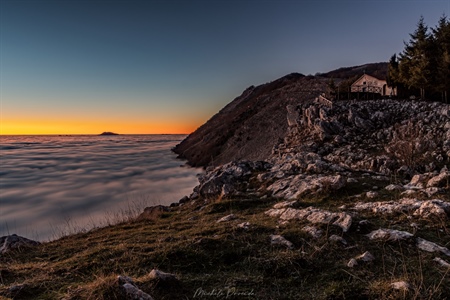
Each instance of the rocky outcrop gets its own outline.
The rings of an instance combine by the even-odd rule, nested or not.
[[[398,214],[402,213],[403,214],[408,213],[414,216],[426,219],[436,217],[442,220],[447,220],[450,213],[450,203],[439,199],[423,200],[408,198],[404,198],[397,201],[389,201],[367,202],[358,202],[353,205],[352,209],[359,211],[370,211],[376,214],[383,215],[387,215],[396,213]]]
[[[375,179],[385,176],[395,176],[401,180],[408,178],[412,180],[406,185],[399,184],[386,186],[386,190],[403,192],[409,196],[419,192],[428,196],[444,193],[449,190],[450,140],[450,130],[449,105],[440,103],[386,100],[366,101],[330,101],[320,94],[312,101],[309,94],[308,99],[299,99],[288,103],[282,102],[285,107],[283,121],[279,121],[287,126],[285,131],[279,133],[277,143],[270,143],[271,154],[262,156],[266,162],[238,161],[228,161],[241,157],[227,154],[228,149],[215,155],[222,158],[216,162],[227,162],[224,166],[208,169],[200,179],[200,184],[196,189],[194,195],[204,197],[230,196],[247,192],[249,182],[258,182],[258,193],[286,199],[297,199],[306,195],[321,193],[329,193],[343,188],[365,174]],[[253,92],[249,90],[240,98],[233,102],[213,119],[231,112],[245,103]],[[267,122],[260,120],[259,131],[251,138],[264,140],[268,129],[261,129]],[[292,85],[307,84],[302,80],[286,81],[280,89],[287,89]],[[367,188],[365,194],[367,198],[379,198],[379,192]],[[317,81],[310,81],[315,83],[317,87],[321,86]],[[193,138],[188,138],[182,145]],[[245,126],[246,120],[240,126]]]
[[[199,180],[200,184],[195,188],[193,193],[190,198],[194,199],[200,196],[206,199],[221,197],[228,197],[239,194],[248,190],[251,177],[268,170],[271,165],[266,162],[240,161],[242,162],[232,162],[219,167],[209,169],[203,174],[199,176]]]
[[[269,160],[273,147],[286,135],[288,128],[286,117],[288,110],[287,106],[310,101],[327,89],[326,80],[294,73],[272,82],[255,87],[251,86],[214,116],[173,149],[181,157],[187,159],[191,165],[204,167],[210,165],[216,166],[239,160]]]
[[[286,208],[273,208],[265,212],[266,215],[273,217],[277,217],[284,221],[297,220],[306,220],[314,224],[328,224],[337,226],[341,228],[343,232],[347,232],[352,224],[352,218],[349,214],[342,212],[333,212],[317,208],[309,207],[304,209]]]
[[[327,173],[346,170],[379,173],[387,175],[420,172],[439,172],[440,168],[449,163],[450,151],[450,119],[448,115],[449,105],[440,103],[386,100],[366,101],[338,101],[330,103],[324,103],[318,98],[314,103],[298,103],[296,110],[290,105],[287,120],[289,126],[288,131],[282,142],[274,147],[274,154],[271,162],[275,165],[295,165],[297,172],[308,173]],[[426,187],[448,185],[448,171],[434,178]]]
[[[41,244],[40,243],[36,241],[31,240],[24,237],[19,236],[15,234],[12,234],[12,235],[0,237],[0,254],[4,254],[10,251],[15,250],[19,250],[37,246]]]

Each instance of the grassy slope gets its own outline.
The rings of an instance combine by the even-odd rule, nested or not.
[[[448,257],[419,251],[413,242],[372,242],[353,226],[349,232],[344,234],[336,227],[324,225],[319,226],[326,234],[321,239],[315,240],[301,230],[308,221],[292,222],[285,225],[278,224],[277,220],[264,214],[276,201],[272,199],[240,198],[210,202],[200,210],[200,204],[190,203],[165,214],[157,221],[130,222],[70,236],[45,244],[33,249],[9,254],[0,258],[0,295],[16,299],[120,299],[115,281],[117,274],[131,276],[140,288],[157,299],[193,299],[197,290],[224,292],[223,297],[197,296],[198,299],[404,299],[443,299],[450,294],[450,273],[431,260],[438,255],[448,261]],[[373,230],[382,227],[412,231],[409,224],[414,221],[421,225],[415,234],[448,247],[450,243],[449,222],[435,222],[428,220],[411,220],[405,215],[382,217],[360,213],[355,217],[354,224],[363,219],[371,220]],[[312,205],[334,210],[344,202],[350,201],[347,196],[357,190],[347,189],[333,196],[310,198],[299,202],[302,207]],[[166,272],[175,273],[181,281],[181,285],[165,286],[148,279],[147,274],[155,267]],[[376,261],[349,268],[345,265],[350,259],[368,250],[376,257]],[[296,245],[293,250],[270,245],[269,234],[281,234]],[[410,292],[396,291],[390,288],[390,283],[406,279],[411,285]],[[347,246],[331,243],[326,238],[332,234],[342,235],[348,242]],[[220,218],[231,213],[236,214],[240,219],[222,223],[215,222]],[[7,293],[9,287],[24,284],[24,288],[14,295]],[[236,225],[245,221],[251,222],[249,230],[238,229]],[[382,200],[395,199],[397,195],[387,193]],[[235,291],[243,294],[226,297],[226,291]]]

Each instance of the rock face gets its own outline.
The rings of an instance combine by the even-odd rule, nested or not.
[[[173,149],[195,166],[211,166],[199,180],[200,184],[190,198],[202,197],[206,198],[239,195],[256,188],[256,194],[288,199],[297,199],[306,195],[334,192],[358,181],[362,173],[374,178],[390,178],[411,179],[410,184],[384,184],[386,190],[410,195],[421,193],[428,196],[446,193],[450,187],[450,129],[449,104],[399,100],[350,101],[331,101],[324,96],[327,92],[327,85],[323,78],[291,74],[270,83],[256,87],[251,87]],[[364,191],[366,198],[379,198],[380,192],[368,188]],[[257,183],[251,188],[250,182]]]
[[[319,97],[314,103],[299,103],[296,109],[297,115],[295,119],[292,106],[288,118],[289,128],[283,141],[274,148],[273,160],[285,165],[289,164],[299,171],[309,173],[327,173],[345,170],[380,173],[387,175],[402,173],[427,172],[439,172],[440,168],[448,164],[450,155],[450,118],[446,113],[449,105],[438,103],[400,101],[388,100],[360,101],[344,101],[328,102]],[[444,172],[429,177],[430,181],[425,184],[429,187],[448,185],[449,172]]]
[[[173,149],[179,156],[188,160],[191,165],[198,166],[218,165],[240,160],[266,160],[270,157],[273,147],[286,135],[288,128],[286,117],[288,113],[287,105],[294,105],[306,101],[311,101],[326,89],[326,80],[315,78],[311,76],[306,77],[300,74],[293,73],[272,82],[255,87],[251,86],[198,129]]]
[[[40,244],[41,243],[19,236],[15,235],[17,234],[12,234],[12,235],[0,237],[0,254],[3,254],[13,250],[19,250],[25,248],[34,247]]]
[[[202,196],[203,198],[222,197],[227,197],[238,194],[248,188],[250,178],[254,175],[260,172],[267,171],[271,165],[265,162],[240,161],[242,162],[232,162],[216,168],[209,169],[206,173],[199,177],[200,185],[194,189],[194,194]],[[195,197],[192,194],[191,197]]]

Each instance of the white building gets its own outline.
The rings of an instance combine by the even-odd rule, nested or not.
[[[366,93],[364,92],[373,93],[377,93],[383,96],[395,96],[396,92],[395,88],[390,88],[392,87],[387,86],[387,82],[374,77],[367,74],[364,74],[351,85],[351,92],[359,92]]]

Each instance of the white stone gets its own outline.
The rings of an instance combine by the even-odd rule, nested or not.
[[[372,233],[367,234],[367,237],[372,240],[386,240],[395,241],[407,239],[413,237],[413,234],[409,233],[410,232],[401,231],[390,229],[382,229],[382,228],[377,230],[370,232]]]
[[[265,214],[272,217],[278,217],[283,214],[286,210],[287,209],[271,209],[267,211],[266,210]]]
[[[296,219],[301,220],[306,218],[310,222],[314,224],[318,223],[325,224],[330,224],[340,227],[346,233],[350,227],[352,223],[352,218],[349,214],[342,212],[337,213],[311,207],[303,209],[286,208],[278,209],[271,209],[265,212],[265,214],[274,217],[280,217],[281,220],[291,220]]]
[[[391,191],[400,190],[398,191],[405,189],[402,186],[394,184],[391,184],[385,187],[385,189],[389,191]]]
[[[446,268],[450,268],[450,263],[449,263],[442,259],[438,257],[437,257],[432,260],[436,262],[441,266]]]
[[[158,279],[162,281],[178,281],[178,280],[174,274],[168,273],[155,269],[153,269],[149,274],[149,278],[152,279]]]
[[[437,187],[443,185],[450,184],[450,172],[444,171],[446,172],[442,172],[438,175],[430,179],[427,183],[427,187]]]
[[[378,197],[379,193],[374,191],[370,191],[366,193],[366,197],[372,199]]]
[[[353,267],[358,265],[358,263],[356,259],[352,258],[351,258],[347,264],[348,267],[353,268]]]
[[[432,242],[426,240],[421,238],[417,238],[417,247],[422,250],[424,251],[431,252],[440,252],[448,256],[450,256],[450,251],[449,249]]]
[[[226,216],[225,216],[218,220],[217,223],[226,222],[236,219],[237,219],[237,216],[233,214],[231,214]]]
[[[238,223],[237,227],[243,229],[247,230],[248,228],[249,230],[250,224],[249,222],[244,222],[239,224]]]
[[[360,261],[369,262],[375,260],[375,257],[368,251],[367,251],[362,254],[354,258],[358,261]]]
[[[393,289],[407,291],[410,289],[410,284],[404,281],[401,281],[397,282],[391,283],[391,286]]]
[[[416,215],[420,216],[424,218],[428,218],[432,216],[436,216],[442,219],[446,219],[447,218],[447,214],[446,213],[445,208],[450,209],[450,205],[440,200],[433,200],[429,201],[424,201],[420,206],[414,213],[414,215]]]
[[[290,249],[293,249],[293,243],[284,238],[283,236],[279,235],[270,235],[271,243],[273,245],[281,245],[285,246]]]
[[[338,243],[338,242],[344,245],[347,245],[347,241],[343,238],[337,235],[332,235],[329,237],[329,241],[335,242]]]
[[[291,207],[298,201],[294,200],[292,201],[285,201],[278,203],[273,206],[273,208],[278,209],[284,208]]]
[[[315,227],[311,226],[306,226],[302,228],[302,232],[303,231],[311,235],[313,238],[318,239],[322,236],[323,232],[323,231]]]

